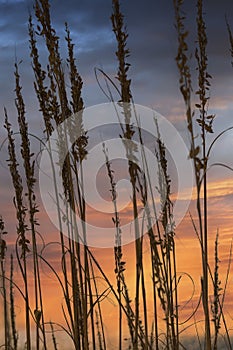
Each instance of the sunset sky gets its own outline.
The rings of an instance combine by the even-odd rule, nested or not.
[[[131,54],[129,60],[131,64],[129,74],[132,79],[132,90],[135,103],[155,109],[174,125],[188,146],[188,135],[184,118],[185,111],[178,84],[179,77],[175,60],[177,44],[173,6],[171,0],[150,0],[146,1],[136,0],[122,1],[122,8],[126,21],[129,35],[128,44]],[[110,0],[75,0],[59,1],[51,0],[51,14],[53,24],[61,38],[61,50],[64,60],[64,68],[66,72],[65,60],[66,54],[64,23],[68,22],[76,49],[77,64],[84,83],[83,94],[85,107],[107,102],[96,81],[94,69],[99,67],[112,77],[116,76],[117,63],[115,57],[116,44],[111,28],[110,16],[112,8]],[[7,108],[11,125],[16,126],[16,111],[14,105],[14,64],[16,57],[18,62],[22,60],[20,70],[30,132],[42,136],[43,125],[33,87],[33,75],[29,50],[27,27],[28,14],[33,11],[33,0],[0,0],[0,142],[4,142],[6,135],[3,125],[4,116],[3,107]],[[225,19],[225,14],[233,28],[233,1],[205,0],[204,4],[208,38],[209,72],[212,76],[209,109],[210,113],[216,114],[214,125],[215,134],[208,139],[209,143],[221,131],[233,125],[233,70],[231,63],[230,48]],[[231,240],[233,236],[232,226],[233,216],[233,175],[229,170],[213,166],[209,172],[209,223],[211,242],[210,250],[213,254],[213,240],[218,228],[220,236],[220,252],[221,268],[224,276],[226,271]],[[195,304],[199,289],[200,261],[200,252],[195,234],[191,228],[189,214],[177,228],[178,267],[180,272],[186,271],[197,278],[197,290],[193,299]],[[7,155],[5,143],[0,152],[0,213],[6,221],[6,227],[9,232],[9,245],[14,242],[14,209],[12,203],[12,188],[6,163]],[[210,159],[210,164],[223,163],[233,167],[233,131],[227,133],[217,142]],[[195,1],[186,1],[184,8],[187,14],[187,26],[190,31],[190,51],[192,55],[193,91],[196,87],[194,51],[196,37],[195,26]],[[111,249],[96,249],[94,251],[113,279],[113,257]],[[41,231],[51,228],[46,238],[47,243],[56,240],[56,229],[50,222],[41,205]],[[54,295],[56,288],[55,284],[45,271],[44,283],[48,286],[48,295],[55,303],[59,302],[60,294]],[[46,252],[58,270],[60,265],[57,247],[52,247]],[[183,297],[183,303],[189,298],[188,294],[191,290],[190,281],[183,279],[187,293]],[[134,261],[132,256],[128,261],[129,276],[133,272]],[[189,208],[195,218],[195,193]],[[114,312],[114,307],[109,300],[109,320]],[[53,302],[48,308],[48,314],[53,316]],[[101,224],[102,218],[93,215],[92,219]],[[131,249],[129,244],[125,249],[125,254],[130,256]],[[226,303],[232,306],[232,302],[228,296]],[[233,279],[231,274],[229,284],[233,286]],[[41,44],[41,58],[45,54]],[[192,305],[189,305],[188,311],[192,310]]]
[[[184,109],[183,102],[177,85],[178,75],[175,59],[177,48],[174,14],[172,1],[148,1],[146,5],[140,1],[135,1],[132,7],[130,1],[123,2],[122,7],[126,17],[129,36],[128,43],[131,53],[130,61],[131,65],[130,74],[132,78],[132,87],[135,103],[147,106],[154,109],[173,122],[187,141],[186,125],[183,121]],[[114,77],[116,70],[116,62],[114,52],[116,47],[109,17],[111,13],[111,1],[69,1],[51,1],[52,21],[59,35],[64,38],[64,23],[68,21],[76,49],[79,70],[84,82],[83,96],[86,107],[101,103],[107,102],[105,97],[98,87],[94,73],[94,68],[103,68],[107,74]],[[1,32],[0,45],[1,49],[0,84],[0,105],[7,107],[13,124],[15,111],[14,104],[14,65],[16,57],[18,62],[22,60],[20,71],[22,76],[23,92],[31,127],[33,131],[37,129],[39,133],[43,128],[37,109],[38,105],[34,94],[32,81],[33,77],[30,63],[27,27],[28,12],[33,12],[31,0],[26,1],[0,0],[1,21],[0,19]],[[233,17],[233,4],[226,0],[221,2],[208,0],[204,2],[206,17],[208,38],[209,72],[213,77],[209,110],[217,115],[215,126],[216,133],[231,125],[231,114],[233,109],[232,98],[232,71],[228,37],[225,20],[226,14],[230,24]],[[184,7],[187,13],[187,25],[190,30],[190,53],[194,54],[194,43],[196,39],[195,26],[195,2],[188,2]],[[228,161],[228,150],[231,146],[231,137],[228,133],[221,142],[223,147],[216,147],[214,152],[218,160],[223,162]],[[66,55],[65,42],[61,40],[61,50],[65,61]],[[193,67],[192,72],[195,73],[195,61],[192,57]],[[196,79],[194,79],[193,86],[195,91]],[[1,129],[1,138],[5,134]]]

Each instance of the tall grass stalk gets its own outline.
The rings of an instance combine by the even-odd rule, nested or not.
[[[13,137],[13,132],[11,128],[11,124],[9,123],[6,108],[5,111],[5,127],[7,131],[8,139],[8,150],[9,158],[8,163],[10,170],[12,181],[14,187],[15,193],[14,199],[13,199],[16,211],[17,223],[17,234],[18,234],[16,250],[18,262],[22,276],[24,285],[25,307],[25,320],[26,338],[26,342],[27,350],[31,350],[31,338],[30,315],[30,309],[29,294],[28,279],[27,256],[30,251],[29,244],[30,242],[26,235],[28,228],[26,221],[25,222],[26,217],[27,209],[24,204],[23,191],[23,184],[21,176],[18,169],[18,165],[17,158],[15,150],[15,141]],[[21,249],[21,254],[19,254],[18,245]]]
[[[118,67],[117,78],[120,84],[121,97],[120,102],[123,102],[123,109],[125,120],[125,128],[122,136],[126,141],[122,140],[126,151],[126,156],[128,160],[128,171],[129,173],[132,191],[133,213],[134,223],[135,241],[136,263],[136,280],[135,311],[135,333],[133,343],[133,349],[137,349],[139,345],[138,342],[138,335],[140,323],[139,303],[140,295],[140,282],[141,284],[144,309],[146,339],[148,339],[147,318],[147,311],[145,310],[146,300],[145,289],[143,286],[143,274],[142,251],[142,246],[143,238],[140,237],[140,231],[138,219],[139,212],[138,209],[138,203],[136,186],[137,176],[139,170],[134,160],[136,153],[136,146],[132,146],[132,139],[135,132],[133,127],[131,124],[131,108],[129,104],[132,96],[130,89],[131,80],[128,77],[128,72],[130,65],[127,61],[129,55],[129,51],[127,47],[127,39],[128,35],[124,23],[124,17],[121,11],[119,1],[117,0],[112,0],[113,8],[113,13],[111,17],[113,31],[115,35],[117,43],[117,49],[116,54],[118,62]],[[128,139],[131,142],[127,142]]]
[[[5,224],[2,217],[0,215],[0,266],[1,282],[1,286],[3,299],[3,303],[4,325],[4,333],[5,347],[7,350],[11,348],[11,343],[10,324],[9,317],[8,302],[6,281],[6,274],[5,265],[6,251],[7,247],[5,237],[4,237],[7,233],[5,230]]]
[[[44,325],[44,315],[41,282],[39,265],[38,256],[38,250],[37,235],[36,228],[39,224],[37,220],[36,215],[38,212],[38,207],[36,201],[36,197],[34,191],[34,187],[36,180],[34,174],[34,164],[36,163],[31,161],[33,154],[31,154],[29,137],[28,134],[28,125],[26,121],[25,114],[25,106],[23,98],[21,91],[19,71],[18,70],[18,66],[16,63],[15,68],[15,76],[16,86],[15,90],[16,94],[16,107],[18,115],[18,120],[19,130],[21,137],[21,152],[25,174],[26,182],[26,194],[28,202],[28,208],[32,245],[33,263],[34,279],[34,283],[35,305],[34,313],[36,320],[36,348],[39,349],[40,337],[39,332],[42,331],[43,343],[45,350],[47,349],[46,340],[45,330]]]
[[[15,306],[14,287],[14,282],[13,284],[14,278],[14,273],[13,275],[14,269],[13,254],[11,254],[11,258],[10,275],[10,312],[11,326],[13,342],[13,346],[15,350],[19,349],[18,348],[18,337],[19,337],[16,326],[16,321]]]
[[[216,348],[219,328],[219,307],[222,311],[219,296],[220,290],[218,272],[218,235],[215,242],[215,271],[213,276],[209,264],[209,251],[208,242],[209,238],[208,227],[208,194],[207,196],[208,184],[207,174],[208,168],[210,151],[213,145],[218,138],[228,130],[220,133],[214,140],[208,149],[207,144],[207,139],[208,135],[213,133],[212,127],[215,116],[208,113],[210,81],[212,77],[208,72],[207,38],[205,21],[203,15],[203,0],[197,0],[197,13],[196,17],[197,29],[197,47],[195,51],[195,56],[197,64],[197,75],[198,88],[196,92],[198,100],[194,105],[198,111],[199,116],[195,118],[196,113],[192,106],[192,89],[190,68],[191,64],[189,58],[187,39],[188,33],[184,23],[185,17],[182,11],[183,0],[174,0],[174,4],[178,39],[178,51],[176,59],[178,68],[180,75],[180,88],[186,107],[186,115],[191,147],[189,156],[193,160],[196,183],[197,198],[196,203],[199,224],[198,229],[194,226],[197,233],[200,244],[202,257],[202,273],[201,282],[202,304],[204,313],[205,327],[205,349],[211,350],[212,346],[211,341],[210,310],[209,312],[210,304],[209,277],[211,277],[214,291],[214,306],[212,306],[214,327],[215,331],[214,338],[213,347]],[[199,126],[200,135],[199,139],[195,134],[195,123]],[[225,319],[222,313],[223,321]],[[231,34],[229,30],[230,40]]]

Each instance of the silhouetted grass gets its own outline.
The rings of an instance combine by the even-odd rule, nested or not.
[[[61,212],[61,197],[57,185],[54,158],[50,157],[59,227],[56,243],[60,250],[60,271],[56,270],[43,253],[48,244],[40,251],[38,241],[48,232],[39,232],[38,203],[35,188],[36,178],[35,174],[36,156],[32,154],[22,87],[20,81],[19,64],[15,63],[15,100],[20,141],[20,153],[17,157],[15,138],[6,109],[4,113],[8,144],[8,163],[14,191],[14,203],[16,215],[17,234],[15,243],[16,259],[6,257],[7,238],[4,221],[0,216],[0,255],[1,285],[4,315],[4,337],[3,346],[7,349],[19,349],[19,338],[23,336],[17,329],[17,319],[15,309],[15,291],[24,299],[25,327],[25,349],[49,349],[50,343],[54,350],[60,349],[57,330],[62,330],[72,343],[73,348],[78,350],[97,349],[101,350],[110,349],[106,336],[104,304],[108,297],[119,307],[114,320],[118,349],[173,349],[232,349],[229,329],[224,316],[224,302],[230,270],[231,249],[226,280],[220,280],[219,233],[216,234],[213,273],[209,265],[208,190],[208,158],[212,145],[208,148],[208,134],[213,132],[213,115],[208,114],[209,94],[211,77],[208,72],[207,35],[201,0],[197,0],[197,43],[195,51],[198,87],[194,98],[187,40],[188,31],[185,26],[185,17],[182,12],[183,0],[174,0],[174,4],[178,44],[177,63],[180,79],[178,83],[185,103],[187,128],[190,135],[190,148],[189,157],[193,160],[197,197],[196,201],[197,225],[191,215],[190,225],[196,233],[200,246],[202,269],[200,279],[202,312],[199,320],[199,305],[183,324],[180,318],[180,282],[182,278],[177,271],[176,235],[171,196],[171,179],[168,172],[168,161],[165,144],[155,120],[156,133],[154,140],[155,158],[158,164],[158,189],[161,205],[161,213],[156,212],[155,198],[152,198],[152,210],[147,205],[148,197],[152,194],[151,183],[146,176],[149,172],[144,148],[145,142],[138,118],[136,125],[132,122],[135,112],[131,85],[129,55],[125,20],[118,0],[112,0],[111,24],[116,41],[117,83],[113,82],[102,70],[110,96],[112,88],[117,90],[125,122],[121,127],[120,137],[123,143],[127,162],[127,171],[131,186],[134,245],[135,267],[134,288],[130,285],[127,267],[128,260],[122,244],[121,213],[118,209],[118,196],[115,177],[116,172],[103,141],[103,150],[113,215],[112,220],[115,231],[115,245],[113,249],[115,282],[113,282],[88,246],[86,189],[84,183],[85,173],[84,162],[88,156],[89,134],[84,128],[84,102],[82,96],[83,82],[76,63],[73,44],[68,24],[65,25],[67,50],[68,84],[64,73],[63,62],[60,53],[60,40],[50,18],[50,5],[48,0],[39,0],[34,3],[35,18],[30,15],[28,25],[30,52],[34,77],[34,86],[44,127],[44,135],[50,156],[52,149],[50,138],[54,129],[60,126],[58,136],[59,165],[66,202],[65,212]],[[64,303],[60,306],[64,320],[59,324],[47,319],[46,310],[47,298],[42,276],[43,266],[47,267],[55,278],[62,293]],[[38,38],[43,40],[48,59],[44,66],[40,60],[40,51],[37,44]],[[144,226],[148,229],[145,237],[139,223],[141,208],[145,209]],[[19,270],[24,288],[19,287],[14,281],[16,265]],[[197,338],[187,337],[191,319],[197,331]],[[70,140],[73,145],[63,161],[63,150]],[[197,326],[204,316],[205,331],[200,335]],[[136,163],[138,152],[143,155],[143,170]],[[33,272],[33,285],[30,284],[28,268],[31,261]],[[75,213],[79,215],[83,223],[80,231]],[[149,260],[150,280],[146,280]],[[64,226],[69,237],[64,237],[63,232]],[[101,277],[104,289],[97,283]],[[77,129],[80,135],[78,139],[74,139]],[[199,129],[199,138],[195,133],[197,125]],[[79,112],[79,119],[72,115]],[[229,35],[232,43],[230,28],[228,24]],[[152,225],[152,216],[157,224]],[[144,254],[147,246],[149,254]],[[136,141],[140,141],[140,150]]]

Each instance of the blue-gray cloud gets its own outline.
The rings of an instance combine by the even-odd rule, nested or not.
[[[134,0],[121,3],[127,25],[129,35],[128,44],[131,54],[129,60],[131,67],[129,73],[132,79],[133,92],[136,103],[144,104],[154,108],[175,122],[181,132],[186,133],[186,126],[182,119],[184,112],[184,106],[179,92],[178,75],[175,59],[177,48],[177,43],[173,5],[171,0],[149,0],[145,2]],[[112,9],[111,1],[76,0],[59,1],[51,0],[51,15],[53,24],[61,38],[61,50],[64,60],[67,54],[64,38],[64,23],[68,22],[76,48],[75,50],[79,69],[84,81],[84,93],[85,106],[106,102],[106,98],[100,90],[95,79],[94,68],[99,67],[104,69],[113,79],[116,74],[117,66],[115,55],[116,45],[112,31],[110,17]],[[33,75],[30,63],[27,23],[29,11],[33,12],[33,0],[9,1],[0,1],[0,92],[0,111],[5,105],[8,109],[13,122],[14,118],[14,67],[15,55],[18,60],[23,60],[20,69],[22,76],[23,92],[27,106],[27,110],[30,115],[30,124],[42,130],[42,123],[38,121],[38,105],[33,90]],[[226,0],[222,1],[205,0],[204,4],[208,35],[209,71],[213,76],[210,105],[211,110],[220,116],[216,120],[216,130],[220,131],[224,127],[231,125],[233,107],[231,101],[231,97],[233,93],[232,83],[233,73],[229,48],[229,43],[225,20],[226,14],[230,23],[233,23],[233,3]],[[190,53],[194,51],[196,36],[195,14],[196,10],[195,2],[186,1],[184,7],[187,17],[186,23],[189,30]],[[40,45],[41,57],[46,57],[46,50]],[[192,56],[192,72],[195,76],[195,60]],[[224,146],[223,154],[228,149]],[[194,80],[194,92],[196,84]]]
[[[131,53],[130,61],[132,64],[131,73],[133,80],[133,86],[136,98],[142,103],[152,104],[160,99],[165,99],[174,96],[178,91],[177,80],[178,76],[175,61],[177,45],[176,34],[174,26],[174,14],[172,0],[142,2],[137,0],[135,1],[122,2],[122,7],[126,19],[129,36],[128,42]],[[64,23],[68,21],[76,47],[76,51],[80,69],[84,79],[90,86],[90,94],[85,91],[88,104],[96,103],[98,99],[94,98],[93,87],[94,74],[93,69],[97,66],[104,67],[108,74],[114,75],[116,70],[116,63],[114,52],[116,47],[110,21],[111,9],[111,1],[99,1],[83,0],[78,2],[73,0],[63,1],[57,1],[51,0],[51,11],[52,21],[60,36],[64,36]],[[0,26],[1,32],[0,39],[1,57],[0,70],[1,90],[5,93],[1,96],[8,101],[7,94],[13,90],[13,79],[8,77],[13,75],[13,65],[16,51],[18,59],[24,59],[24,64],[21,68],[29,79],[28,65],[30,61],[29,57],[27,27],[27,19],[29,10],[33,11],[33,1],[0,1],[0,8],[1,17]],[[230,22],[233,21],[233,4],[226,0],[221,2],[207,0],[205,4],[206,17],[209,40],[209,58],[210,70],[221,89],[219,93],[224,94],[226,90],[226,83],[230,85],[231,73],[229,46],[225,21],[225,14],[227,14]],[[184,7],[187,13],[187,25],[190,29],[190,40],[193,45],[196,37],[195,31],[195,7],[194,3],[187,2]],[[62,53],[66,53],[62,42]],[[167,105],[163,108],[167,112]]]

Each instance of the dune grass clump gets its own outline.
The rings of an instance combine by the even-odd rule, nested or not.
[[[213,143],[208,146],[208,135],[214,133],[213,126],[214,116],[207,113],[210,96],[211,77],[208,71],[207,35],[202,0],[197,0],[197,40],[195,54],[197,69],[197,91],[193,94],[185,18],[182,12],[183,0],[174,0],[178,47],[176,59],[179,73],[179,86],[185,105],[187,129],[190,137],[190,152],[186,155],[193,160],[196,188],[196,214],[191,214],[190,226],[196,233],[200,246],[202,268],[200,274],[201,293],[197,307],[185,322],[181,318],[181,297],[180,282],[183,276],[178,274],[176,242],[176,225],[174,218],[169,163],[166,147],[155,119],[154,152],[158,168],[158,189],[161,211],[156,212],[155,199],[152,195],[152,207],[147,205],[148,199],[153,192],[145,152],[146,140],[138,118],[134,124],[135,112],[130,74],[130,53],[127,41],[128,35],[119,0],[112,0],[112,14],[110,18],[116,42],[116,82],[109,78],[102,69],[98,70],[104,77],[109,94],[112,98],[111,89],[115,89],[119,97],[114,103],[121,107],[125,123],[120,125],[120,138],[123,143],[130,189],[133,222],[132,229],[134,240],[132,247],[135,262],[133,286],[128,273],[129,258],[122,243],[122,214],[119,209],[116,179],[117,171],[112,163],[104,141],[103,152],[105,159],[106,182],[110,193],[109,203],[112,207],[111,223],[115,231],[115,244],[112,251],[114,275],[113,281],[95,256],[95,251],[88,246],[88,205],[86,201],[85,174],[85,162],[89,155],[90,133],[84,128],[85,104],[82,91],[84,82],[79,72],[69,25],[65,24],[65,41],[67,48],[67,60],[61,58],[61,41],[53,27],[49,0],[36,0],[34,6],[34,16],[29,15],[28,28],[30,53],[34,80],[33,84],[44,128],[44,137],[40,146],[46,145],[50,158],[55,196],[54,201],[59,228],[56,242],[46,242],[47,232],[40,232],[38,196],[35,189],[37,157],[31,150],[31,140],[19,69],[20,65],[15,63],[15,102],[18,126],[18,132],[14,134],[6,108],[4,112],[8,147],[8,164],[14,191],[13,201],[16,217],[15,256],[7,254],[7,234],[3,219],[0,215],[0,273],[4,320],[4,339],[1,345],[6,349],[20,349],[20,339],[24,336],[18,331],[15,304],[16,292],[24,303],[25,349],[60,349],[58,331],[71,342],[73,349],[81,350],[94,349],[104,350],[112,348],[107,335],[105,323],[106,304],[109,300],[117,306],[115,317],[116,348],[120,350],[189,349],[189,327],[198,325],[203,320],[198,318],[200,313],[204,320],[204,332],[200,335],[197,330],[197,348],[210,350],[221,349],[223,330],[226,347],[232,348],[229,330],[224,314],[224,303],[230,270],[230,258],[225,282],[220,279],[219,234],[215,235],[214,270],[210,268],[208,216],[208,176],[209,156]],[[51,272],[62,294],[61,311],[64,319],[59,323],[47,318],[46,288],[43,277],[45,267]],[[52,245],[58,247],[60,253],[59,272],[45,254],[46,248]],[[58,163],[60,174],[56,173],[50,136],[56,128],[58,132],[57,146],[59,157]],[[57,185],[57,175],[61,175],[65,202],[65,212],[61,210],[64,204]],[[41,62],[39,40],[44,44],[43,49],[47,56],[46,62]],[[145,212],[143,224],[147,231],[144,236],[140,222],[140,214],[142,207]],[[22,287],[15,282],[15,271],[16,267],[22,282]],[[138,167],[137,158],[140,151],[143,161],[143,168]],[[67,154],[63,154],[70,141],[72,145]],[[76,213],[82,221],[81,229],[78,224]],[[68,74],[64,73],[64,62],[67,66]],[[19,153],[16,146],[18,138],[20,143]],[[68,233],[67,237],[63,235],[64,228]],[[195,134],[198,126],[199,137]],[[32,267],[33,278],[29,272]],[[74,139],[78,131],[79,137]],[[231,32],[228,27],[231,42]]]

